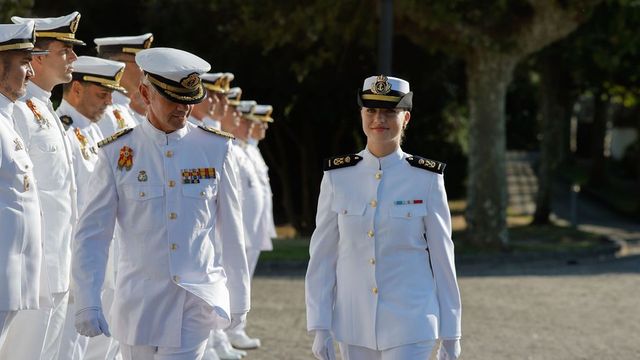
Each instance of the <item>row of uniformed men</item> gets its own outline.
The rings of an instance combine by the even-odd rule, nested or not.
[[[146,114],[150,110],[138,89],[143,78],[165,93],[180,99],[194,80],[193,73],[174,88],[170,79],[159,76],[146,76],[153,72],[171,76],[170,72],[154,71],[153,61],[143,70],[135,54],[151,47],[153,34],[95,39],[98,57],[76,56],[72,46],[85,44],[75,37],[80,17],[78,12],[63,17],[31,19],[13,17],[12,21],[18,25],[2,25],[0,53],[7,54],[16,50],[29,50],[34,40],[36,50],[19,52],[28,55],[33,71],[25,70],[26,94],[0,96],[0,122],[2,137],[2,173],[13,172],[8,192],[17,191],[21,210],[1,219],[2,229],[11,228],[0,261],[5,274],[0,281],[0,359],[121,359],[117,341],[102,335],[90,338],[78,336],[74,328],[76,313],[86,310],[75,307],[70,282],[72,244],[78,213],[95,199],[95,182],[90,180],[96,166],[100,145],[111,142],[134,127],[148,125]],[[233,144],[247,263],[252,276],[261,250],[271,250],[271,238],[275,237],[268,169],[256,144],[264,138],[272,110],[271,106],[258,104],[254,101],[241,101],[241,88],[229,88],[234,76],[230,73],[198,73],[206,93],[203,101],[194,105],[188,120],[194,125],[220,129],[235,136]],[[204,359],[238,359],[247,354],[241,350],[260,347],[260,341],[246,336],[243,323],[226,333],[219,329],[212,332]],[[115,282],[121,232],[116,231],[101,296],[102,309],[107,314],[116,296]],[[141,201],[154,198],[152,171],[140,169],[135,176],[140,189],[150,189],[134,195]],[[182,169],[182,184],[196,184],[205,179],[208,168]],[[118,159],[118,167],[129,171],[137,159],[136,153],[124,145]],[[55,112],[50,99],[52,89],[63,83],[63,100]],[[3,194],[0,198],[4,206],[11,202],[11,194]],[[168,187],[175,187],[175,180],[169,180]],[[9,72],[5,61],[3,72]]]

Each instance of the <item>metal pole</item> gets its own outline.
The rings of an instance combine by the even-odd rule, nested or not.
[[[570,213],[571,220],[571,224],[573,228],[577,228],[578,222],[578,209],[577,205],[578,201],[578,195],[581,189],[579,184],[573,184],[571,190],[571,215]]]
[[[378,53],[378,73],[387,75],[391,74],[392,64],[392,50],[393,46],[392,42],[393,38],[393,0],[380,0],[380,25],[379,30]]]

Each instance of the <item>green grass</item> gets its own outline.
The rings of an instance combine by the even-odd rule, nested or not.
[[[591,249],[595,249],[605,244],[604,240],[598,235],[578,230],[573,228],[554,225],[534,226],[533,225],[513,227],[509,229],[509,244],[505,250],[499,246],[493,247],[482,247],[468,243],[464,231],[454,232],[453,238],[456,245],[456,252],[462,254],[487,253],[497,253],[506,251],[514,253],[551,253],[562,252],[585,251]]]
[[[543,226],[517,226],[509,229],[510,243],[507,251],[514,253],[548,253],[582,251],[598,248],[604,244],[600,236],[568,227],[547,225]],[[271,262],[303,262],[309,260],[308,248],[310,240],[307,236],[289,239],[274,239],[274,251],[261,252],[260,261]],[[502,253],[506,250],[499,247],[479,247],[467,243],[464,231],[458,231],[453,234],[457,254],[483,254]]]

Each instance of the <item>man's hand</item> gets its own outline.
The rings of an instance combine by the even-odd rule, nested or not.
[[[315,336],[314,341],[312,347],[312,351],[315,357],[320,360],[335,360],[335,353],[332,336],[329,330],[315,330]]]
[[[461,350],[460,339],[454,340],[442,340],[440,350],[439,348],[437,360],[457,360],[461,354]]]
[[[84,336],[93,337],[103,334],[108,337],[112,336],[109,331],[108,325],[103,315],[101,308],[97,307],[91,307],[80,310],[76,313],[75,322],[75,326],[78,333]]]

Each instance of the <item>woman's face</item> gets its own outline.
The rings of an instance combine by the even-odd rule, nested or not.
[[[370,108],[362,107],[361,114],[363,130],[367,138],[367,142],[371,144],[379,144],[394,143],[399,146],[403,130],[410,119],[410,112],[405,110],[398,109]]]

